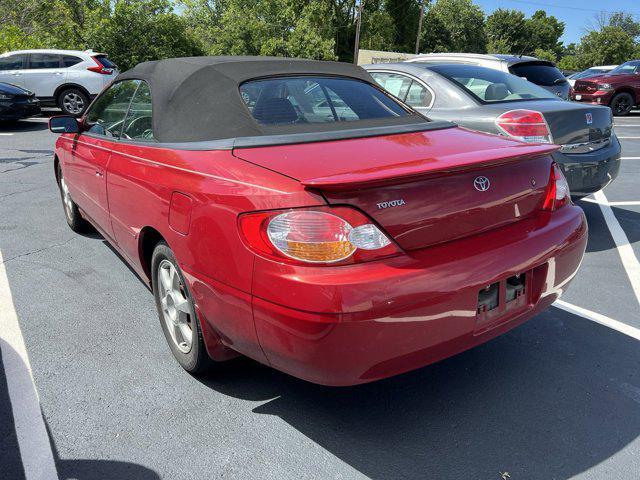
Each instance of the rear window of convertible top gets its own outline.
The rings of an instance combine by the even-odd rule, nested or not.
[[[247,81],[240,86],[240,93],[252,116],[259,124],[270,125],[311,124],[405,117],[413,114],[389,96],[365,82],[355,79],[336,77],[308,76],[298,76],[294,77],[281,77]]]

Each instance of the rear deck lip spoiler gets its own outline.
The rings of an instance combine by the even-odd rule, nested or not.
[[[420,165],[403,166],[402,164],[392,166],[374,171],[364,171],[348,172],[325,177],[320,177],[301,180],[301,184],[306,188],[313,189],[337,191],[358,188],[369,188],[381,185],[386,185],[400,183],[429,176],[450,174],[463,170],[469,170],[502,164],[518,159],[529,158],[539,156],[550,155],[561,148],[557,145],[519,145],[478,152],[471,152],[433,159]]]

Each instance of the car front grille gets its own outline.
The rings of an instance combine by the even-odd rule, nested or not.
[[[577,92],[584,92],[588,93],[597,91],[597,85],[590,82],[581,81],[577,81],[575,85],[574,86],[574,91]]]

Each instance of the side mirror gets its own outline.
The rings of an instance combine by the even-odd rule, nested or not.
[[[79,124],[76,118],[72,116],[68,115],[63,115],[61,116],[54,116],[49,119],[49,128],[51,132],[60,134],[65,133],[77,133],[80,131]]]

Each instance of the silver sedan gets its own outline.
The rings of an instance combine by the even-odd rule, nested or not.
[[[620,164],[620,144],[612,129],[613,118],[608,107],[575,103],[562,100],[546,90],[518,76],[488,68],[463,64],[403,63],[364,65],[380,86],[432,120],[450,120],[463,127],[490,133],[508,136],[527,142],[542,143],[555,143],[561,147],[553,156],[563,170],[574,196],[584,196],[603,188],[617,176]]]

